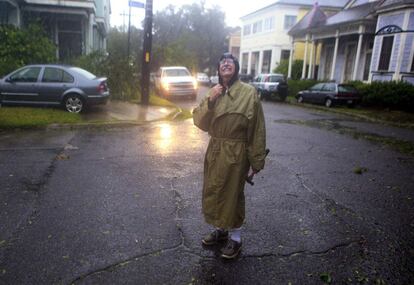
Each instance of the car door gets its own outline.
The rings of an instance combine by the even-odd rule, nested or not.
[[[308,101],[313,103],[317,103],[318,101],[323,84],[324,83],[318,83],[310,88],[308,94]]]
[[[325,83],[322,89],[322,95],[319,101],[320,103],[324,104],[327,98],[332,98],[335,96],[336,88],[336,84],[334,83]]]
[[[35,103],[39,101],[38,82],[39,75],[41,71],[42,67],[36,66],[30,66],[18,70],[5,79],[4,84],[1,90],[1,94],[3,102],[8,103]]]
[[[61,68],[55,67],[45,67],[43,73],[41,81],[39,84],[39,95],[42,102],[54,104],[60,104],[63,95],[65,91],[74,86],[74,77],[67,72]]]

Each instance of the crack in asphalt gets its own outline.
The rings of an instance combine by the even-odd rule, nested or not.
[[[332,251],[334,251],[340,248],[347,248],[352,246],[353,245],[361,245],[361,243],[365,240],[362,238],[359,240],[352,240],[348,242],[345,242],[334,245],[326,249],[318,251],[310,251],[306,250],[294,251],[289,253],[283,254],[277,254],[273,253],[253,255],[245,255],[240,259],[245,258],[257,258],[272,257],[283,258],[287,258],[299,255],[325,255]]]
[[[53,158],[38,182],[34,183],[27,179],[21,181],[25,187],[28,192],[34,193],[34,200],[32,203],[33,207],[31,212],[28,214],[26,219],[22,219],[17,225],[16,228],[11,235],[7,244],[4,248],[3,254],[1,256],[0,260],[0,264],[4,262],[3,257],[8,255],[11,247],[18,238],[24,231],[27,227],[27,225],[31,225],[33,220],[34,220],[38,214],[39,201],[42,191],[52,176],[56,168],[56,164],[59,155],[63,154],[65,151],[65,147],[58,148],[44,148],[50,150],[57,150],[54,154]],[[39,150],[40,148],[35,149]]]

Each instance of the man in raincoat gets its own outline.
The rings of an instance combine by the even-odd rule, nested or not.
[[[238,60],[229,53],[225,53],[220,59],[218,66],[219,84],[210,89],[206,97],[193,112],[194,124],[201,129],[208,132],[210,136],[209,144],[205,155],[204,168],[204,180],[202,198],[202,208],[205,221],[216,228],[201,241],[205,245],[216,245],[223,241],[227,241],[220,254],[224,258],[231,259],[237,257],[241,249],[241,227],[245,218],[245,201],[244,192],[245,180],[247,176],[252,177],[264,167],[265,159],[266,135],[264,117],[261,104],[254,87],[244,83],[238,79],[239,65]]]

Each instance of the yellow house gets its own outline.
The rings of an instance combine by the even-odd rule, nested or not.
[[[280,0],[272,4],[242,17],[241,16],[242,27],[239,59],[240,57],[241,73],[254,76],[260,73],[269,73],[283,60],[289,60],[291,51],[295,49],[294,59],[304,59],[304,44],[298,42],[293,48],[291,39],[287,32],[314,6],[314,0]],[[338,0],[334,1],[328,0],[319,0],[319,5],[327,14],[334,13],[342,9],[349,0]]]

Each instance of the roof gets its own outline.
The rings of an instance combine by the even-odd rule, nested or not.
[[[314,7],[298,22],[290,29],[289,34],[294,32],[297,31],[313,28],[325,23],[327,17],[323,11],[321,9],[317,3],[315,3]]]
[[[344,7],[347,3],[350,0],[334,0],[336,1],[328,0],[279,0],[279,1],[264,7],[246,15],[242,16],[241,19],[254,14],[270,8],[276,6],[282,5],[301,6],[311,7],[314,6],[315,2],[317,2],[319,6],[323,7],[324,8],[333,8],[340,9]]]
[[[414,1],[410,0],[385,0],[382,4],[378,6],[378,10],[393,10],[398,9],[405,6],[409,6],[414,7]]]
[[[325,26],[335,25],[340,24],[358,21],[366,18],[375,11],[375,7],[380,3],[377,2],[371,2],[364,4],[344,10],[341,11],[336,14],[333,15],[326,20]]]
[[[371,14],[375,13],[375,10],[381,2],[371,2],[360,5],[343,10],[331,16],[324,19],[322,15],[323,11],[318,11],[317,5],[310,11],[289,31],[289,35],[297,34],[305,30],[315,28],[319,28],[338,25],[347,24],[363,20],[368,19]]]

